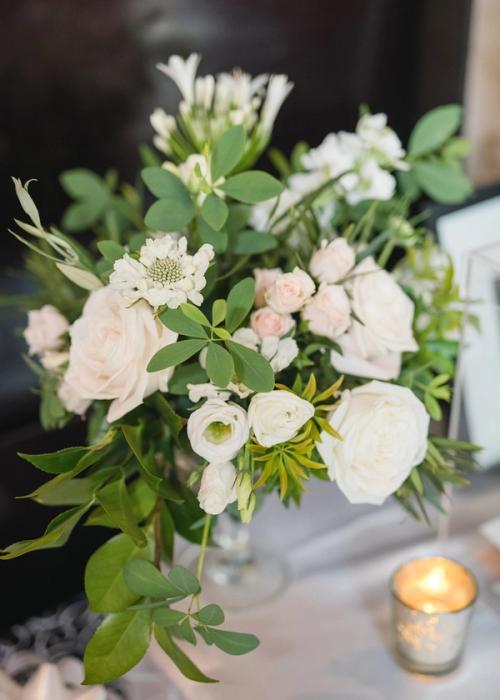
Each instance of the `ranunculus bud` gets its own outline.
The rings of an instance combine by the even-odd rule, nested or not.
[[[330,242],[323,240],[319,249],[315,251],[310,262],[310,271],[312,275],[322,283],[334,284],[346,276],[355,264],[355,253],[344,238],[339,237]]]
[[[202,509],[207,513],[214,515],[218,515],[223,512],[228,504],[236,501],[236,491],[235,487],[236,471],[234,465],[230,462],[221,462],[219,463],[209,463],[205,468],[202,475],[200,487],[198,494],[198,500]]]
[[[279,314],[267,305],[252,313],[250,320],[251,327],[260,339],[270,336],[281,337],[287,334],[294,326],[295,322],[290,314]]]
[[[314,282],[308,274],[296,266],[293,272],[285,273],[279,276],[265,294],[265,298],[269,306],[278,313],[283,314],[293,313],[300,310],[309,298],[314,294],[315,288]]]
[[[327,337],[333,340],[346,331],[351,323],[351,312],[350,303],[346,293],[341,285],[326,285],[320,289],[316,295],[309,301],[302,311],[302,318],[309,322],[309,330],[314,334]]]

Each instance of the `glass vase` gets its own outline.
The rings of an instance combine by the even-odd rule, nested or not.
[[[252,540],[249,526],[242,523],[238,517],[226,512],[219,516],[213,535],[215,546],[207,548],[201,579],[203,602],[214,602],[229,610],[247,610],[271,600],[286,588],[289,580],[289,573],[287,565],[281,555],[258,545]],[[199,548],[190,547],[184,554],[180,562],[192,570],[196,570]]]

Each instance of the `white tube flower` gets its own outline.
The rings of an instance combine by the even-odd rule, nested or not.
[[[259,128],[264,134],[268,134],[272,129],[278,113],[284,101],[293,87],[293,83],[288,81],[287,75],[272,75],[269,80],[266,96],[261,112]]]
[[[175,236],[167,234],[160,238],[147,240],[141,249],[138,260],[128,254],[114,263],[114,271],[110,277],[110,286],[120,291],[132,301],[143,298],[155,309],[164,305],[175,309],[181,304],[189,301],[198,306],[203,302],[201,291],[206,285],[205,274],[214,255],[213,247],[206,243],[193,255],[187,254],[187,240],[184,236],[177,240]]]
[[[157,64],[157,69],[172,79],[179,89],[184,99],[189,104],[193,104],[195,95],[194,90],[196,73],[201,59],[199,54],[193,53],[186,60],[177,55],[171,56],[167,64],[161,63]]]

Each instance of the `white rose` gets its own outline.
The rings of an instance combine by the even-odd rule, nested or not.
[[[267,336],[262,341],[260,351],[263,356],[269,361],[274,372],[277,373],[288,367],[299,354],[299,350],[296,341],[292,338],[288,338],[280,339],[275,336]]]
[[[377,381],[372,381],[351,391],[344,391],[339,404],[329,417],[329,424],[342,436],[340,441],[325,432],[321,433],[317,448],[328,469],[329,477],[336,481],[340,489],[351,503],[366,503],[379,505],[402,485],[414,467],[421,463],[426,453],[429,417],[422,403],[408,388]]]
[[[23,334],[29,348],[29,355],[41,355],[48,351],[58,350],[62,344],[61,336],[68,330],[69,324],[65,317],[52,305],[46,305],[37,310],[32,310],[28,312],[28,324]]]
[[[266,302],[272,309],[278,313],[286,314],[295,312],[301,309],[305,303],[313,294],[315,290],[315,286],[313,281],[309,275],[297,266],[292,272],[283,274],[278,277],[267,291],[265,295]]]
[[[158,390],[166,391],[173,368],[149,374],[146,369],[151,358],[161,348],[177,340],[177,334],[169,330],[159,321],[155,319],[150,307],[144,301],[131,305],[119,292],[107,286],[91,293],[84,307],[82,315],[70,328],[71,343],[68,369],[63,380],[74,394],[84,400],[112,400],[107,416],[109,422],[115,421],[142,403],[144,398]]]
[[[355,255],[354,251],[344,238],[339,237],[330,242],[323,240],[319,249],[315,251],[310,262],[310,273],[318,280],[323,283],[333,284],[345,277],[355,264]]]
[[[244,409],[232,402],[226,402],[218,397],[207,400],[200,408],[191,413],[187,425],[187,430],[189,441],[194,452],[210,462],[220,462],[233,459],[249,438],[249,429],[247,415]]]
[[[292,393],[284,390],[276,390],[265,393],[259,393],[253,396],[250,402],[248,416],[250,425],[259,443],[265,447],[269,447],[289,440],[295,437],[303,426],[314,414],[315,410],[312,404]]]
[[[331,351],[331,364],[339,373],[356,376],[367,377],[372,379],[387,380],[395,379],[399,376],[401,368],[401,352],[392,351],[382,348],[376,337],[364,326],[354,320],[348,332],[335,339],[342,350],[342,354],[334,350]]]
[[[255,280],[255,306],[258,308],[265,306],[266,303],[265,298],[265,294],[269,288],[279,276],[283,273],[281,268],[273,268],[269,269],[263,268],[255,268],[253,272]]]
[[[81,396],[72,386],[63,380],[58,389],[57,393],[65,408],[69,412],[81,416],[85,414],[91,403],[91,400],[83,398]]]
[[[349,300],[343,287],[339,285],[326,285],[320,289],[314,297],[307,304],[302,311],[302,318],[309,322],[309,329],[312,333],[332,339],[336,339],[340,335],[345,332],[351,323],[351,309]]]
[[[198,500],[202,509],[207,513],[214,515],[218,515],[224,511],[227,505],[235,501],[237,497],[235,485],[236,475],[236,471],[234,466],[230,461],[219,463],[209,463],[205,468],[202,475],[200,487],[198,494]]]
[[[257,336],[261,339],[267,336],[272,336],[281,337],[285,335],[295,326],[295,322],[290,314],[279,314],[270,307],[266,306],[257,310],[251,314],[250,321],[251,326]]]
[[[352,301],[352,307],[355,314],[369,332],[373,342],[379,346],[379,355],[386,351],[402,352],[418,350],[418,346],[413,336],[412,327],[414,311],[414,305],[412,301],[403,291],[391,275],[376,264],[370,256],[364,260],[355,268],[350,286]]]

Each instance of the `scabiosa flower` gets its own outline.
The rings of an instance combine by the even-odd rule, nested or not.
[[[214,255],[213,247],[209,244],[205,244],[193,255],[187,254],[187,240],[184,236],[178,239],[174,235],[166,234],[160,238],[148,239],[141,249],[138,260],[127,254],[114,263],[114,271],[110,277],[110,286],[120,291],[132,301],[143,298],[155,309],[164,305],[175,309],[182,303],[190,302],[198,306],[203,302],[201,291],[206,285],[205,274]]]

